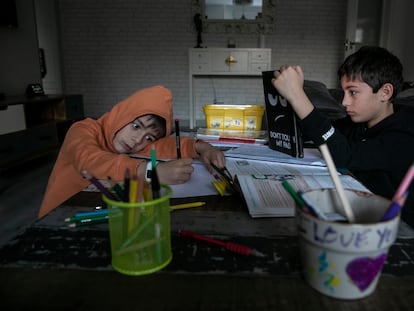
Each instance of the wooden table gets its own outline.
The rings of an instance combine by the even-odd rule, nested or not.
[[[0,250],[0,310],[17,310],[41,308],[63,310],[124,310],[177,310],[368,310],[414,310],[414,237],[399,237],[391,249],[376,291],[367,298],[353,301],[338,300],[322,295],[310,287],[301,277],[298,244],[294,218],[272,218],[254,219],[250,217],[243,201],[236,196],[222,197],[214,196],[171,200],[173,205],[188,201],[207,201],[207,206],[171,212],[171,232],[173,260],[165,269],[151,275],[135,277],[123,275],[112,269],[107,223],[88,227],[68,228],[64,220],[76,212],[90,210],[103,203],[97,193],[80,193],[60,207],[18,235]],[[179,236],[180,228],[220,239],[241,243],[252,247],[266,254],[266,258],[238,255],[213,245]]]

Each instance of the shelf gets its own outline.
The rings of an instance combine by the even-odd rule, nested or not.
[[[1,102],[0,118],[2,122],[8,121],[7,127],[2,128],[0,133],[0,169],[8,168],[23,162],[45,154],[58,149],[65,136],[67,130],[72,123],[83,118],[83,100],[82,95],[50,95],[32,98],[20,97],[11,98]],[[17,119],[21,124],[17,127],[11,126]],[[12,117],[12,121],[7,119]],[[14,111],[13,115],[10,111]]]

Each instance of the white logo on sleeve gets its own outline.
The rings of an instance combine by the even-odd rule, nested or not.
[[[331,127],[326,133],[322,135],[322,137],[324,140],[325,141],[326,141],[333,135],[335,130],[334,127],[331,126]]]

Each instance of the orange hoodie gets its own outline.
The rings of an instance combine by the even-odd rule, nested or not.
[[[98,179],[107,179],[108,176],[117,181],[123,180],[127,167],[132,172],[136,172],[138,167],[144,160],[132,158],[125,154],[117,154],[112,142],[115,135],[119,130],[139,117],[148,114],[154,114],[160,116],[166,120],[166,137],[159,139],[137,154],[150,157],[151,145],[155,145],[158,159],[169,159],[176,158],[176,144],[175,137],[169,137],[172,130],[172,95],[169,90],[161,86],[155,86],[140,90],[114,106],[111,111],[106,113],[97,120],[89,118],[74,123],[68,131],[60,150],[55,164],[49,179],[45,194],[37,217],[42,217],[90,184],[89,180],[83,178],[80,172],[85,169]],[[181,140],[181,152],[183,157],[197,157],[194,145],[196,140],[184,136]]]

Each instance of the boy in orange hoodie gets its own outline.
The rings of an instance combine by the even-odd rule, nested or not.
[[[152,86],[138,91],[114,106],[111,110],[96,120],[89,118],[74,123],[68,131],[49,179],[45,194],[38,215],[39,219],[89,185],[90,181],[82,176],[82,171],[86,170],[98,179],[105,179],[109,176],[116,181],[123,180],[127,168],[140,179],[145,179],[147,160],[131,158],[128,154],[137,154],[143,156],[149,156],[153,144],[157,153],[157,157],[161,159],[177,159],[176,141],[175,137],[170,137],[172,130],[172,95],[169,90],[161,86]],[[193,171],[192,158],[199,158],[206,163],[208,170],[211,162],[218,167],[225,167],[225,158],[223,153],[209,144],[189,137],[182,137],[180,141],[182,159],[160,162],[157,166],[157,171],[160,182],[166,184],[180,184],[189,180]]]

